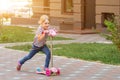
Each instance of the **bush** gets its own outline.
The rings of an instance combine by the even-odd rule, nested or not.
[[[107,20],[104,21],[104,22],[107,27],[107,31],[108,29],[109,34],[106,34],[107,39],[111,40],[113,43],[114,44],[116,45],[119,50],[120,50],[120,23],[119,25],[120,21],[120,17],[117,17],[116,19],[115,17],[113,21]]]
[[[3,17],[6,19],[10,18],[14,16],[16,16],[12,13],[3,13],[2,16]]]

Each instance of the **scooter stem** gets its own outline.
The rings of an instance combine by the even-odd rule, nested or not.
[[[52,42],[53,38],[54,37],[50,37],[51,45],[50,43],[51,55],[51,67],[53,67],[53,40]]]

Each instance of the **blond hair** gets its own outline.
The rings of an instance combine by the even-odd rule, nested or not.
[[[39,20],[38,23],[41,24],[46,20],[49,20],[49,17],[46,15],[42,15]]]

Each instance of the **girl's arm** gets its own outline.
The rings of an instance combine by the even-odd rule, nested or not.
[[[40,41],[46,36],[44,35],[49,33],[49,31],[48,30],[44,30],[41,35],[40,33],[38,36],[38,41]]]
[[[41,33],[43,34],[39,34],[38,37],[38,41],[40,41],[45,37],[45,33]]]

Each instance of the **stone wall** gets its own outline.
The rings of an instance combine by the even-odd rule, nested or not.
[[[20,18],[12,17],[11,20],[11,24],[18,25],[38,25],[38,20],[40,19],[32,18]]]
[[[96,23],[101,23],[102,20],[101,19],[102,13],[114,13],[115,15],[119,15],[120,11],[119,8],[120,10],[120,0],[96,0]]]

